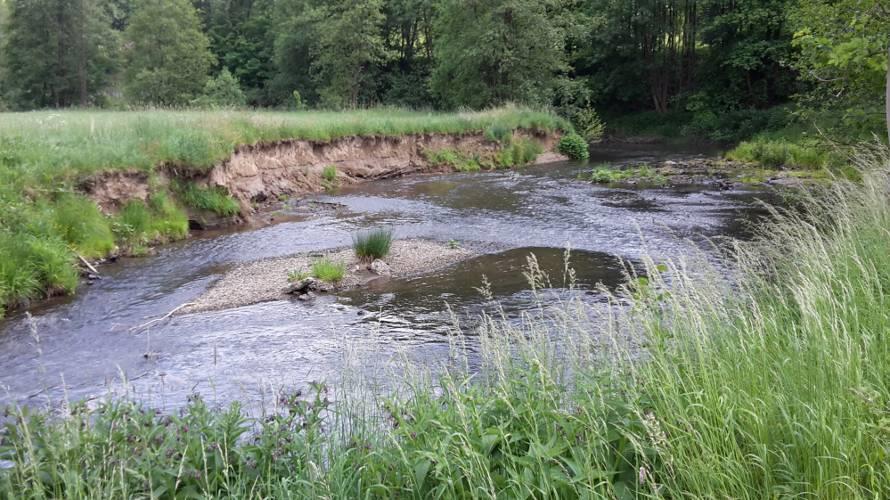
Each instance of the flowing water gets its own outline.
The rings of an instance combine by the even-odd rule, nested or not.
[[[522,272],[531,252],[551,277],[558,294],[563,282],[563,248],[569,245],[578,288],[564,293],[584,294],[585,300],[602,300],[596,286],[616,287],[622,282],[623,261],[632,263],[646,253],[661,259],[688,253],[690,241],[721,235],[740,236],[744,223],[760,212],[753,200],[766,194],[747,190],[719,192],[700,187],[660,189],[613,189],[576,181],[577,175],[591,167],[572,163],[559,163],[509,171],[421,176],[364,184],[313,198],[322,209],[306,213],[306,199],[281,214],[281,222],[267,227],[200,237],[165,247],[152,257],[122,260],[102,267],[103,279],[81,289],[76,297],[52,301],[0,322],[0,403],[51,404],[123,392],[161,407],[176,407],[195,391],[220,404],[235,399],[261,402],[279,387],[301,388],[311,381],[337,379],[348,356],[377,360],[397,351],[432,363],[449,355],[448,330],[455,317],[467,324],[494,305],[478,289],[487,277],[494,300],[509,317],[533,306],[534,300]],[[335,297],[321,297],[308,304],[285,300],[221,311],[175,316],[146,330],[130,330],[198,297],[222,272],[244,261],[347,246],[356,229],[381,225],[394,227],[397,238],[427,238],[460,244],[481,251],[480,256],[425,276],[391,280]],[[647,161],[682,157],[682,152],[623,148],[599,153],[591,162]]]

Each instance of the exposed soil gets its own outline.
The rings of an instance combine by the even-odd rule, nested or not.
[[[423,152],[428,150],[452,149],[466,155],[491,158],[500,150],[500,144],[486,139],[482,133],[462,134],[418,134],[395,137],[373,136],[349,137],[328,141],[289,140],[239,147],[231,157],[210,169],[207,173],[187,172],[172,167],[158,171],[157,182],[166,183],[169,178],[185,175],[198,184],[224,187],[240,203],[242,215],[248,217],[278,199],[323,191],[332,185],[345,185],[418,173],[445,172],[452,170],[451,166],[430,164]],[[145,200],[151,191],[148,176],[144,171],[101,173],[81,185],[82,189],[107,212],[114,212],[130,199]],[[566,159],[552,151],[559,136],[552,134],[518,131],[513,137],[534,140],[546,153],[541,157],[547,161],[558,161]],[[329,166],[336,167],[336,177],[333,181],[324,179],[323,172]],[[201,215],[202,226],[216,226],[205,214]]]
[[[436,241],[415,239],[394,241],[389,256],[382,260],[390,267],[390,276],[382,276],[369,271],[368,264],[359,262],[351,248],[339,249],[323,253],[301,254],[287,257],[263,260],[239,266],[226,274],[190,306],[182,309],[181,313],[190,313],[231,308],[287,298],[288,276],[290,271],[309,272],[312,264],[316,259],[325,258],[346,264],[346,273],[343,280],[328,287],[328,292],[336,292],[362,286],[373,280],[406,277],[425,274],[474,256],[475,252],[467,249],[454,247]]]

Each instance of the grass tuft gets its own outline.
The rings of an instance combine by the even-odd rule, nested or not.
[[[393,236],[393,230],[386,228],[377,228],[367,231],[362,231],[353,235],[353,249],[356,256],[360,261],[366,262],[370,262],[376,259],[382,259],[388,255],[392,246]]]
[[[332,283],[336,283],[342,280],[345,275],[346,267],[344,263],[334,261],[328,258],[322,258],[312,263],[310,269],[312,276],[320,280]]]

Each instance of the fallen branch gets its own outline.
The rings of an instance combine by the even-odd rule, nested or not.
[[[175,308],[165,315],[159,318],[154,319],[145,323],[133,327],[128,330],[130,332],[141,330],[162,322],[168,319],[172,316],[177,312],[182,309],[189,306],[196,305],[192,302],[188,302],[190,303],[185,303]]]
[[[98,270],[82,256],[79,254],[77,254],[78,259],[90,270],[93,274],[98,275],[100,274]]]

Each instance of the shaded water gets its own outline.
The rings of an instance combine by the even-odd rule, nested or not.
[[[569,162],[503,172],[422,176],[354,186],[316,199],[340,207],[305,216],[299,206],[282,215],[282,224],[197,238],[161,249],[157,256],[125,260],[102,267],[104,279],[82,289],[76,297],[44,304],[32,310],[33,320],[19,313],[0,325],[0,402],[39,404],[93,397],[124,390],[157,406],[180,406],[189,393],[199,392],[212,401],[223,402],[235,399],[262,401],[278,386],[301,387],[313,380],[336,379],[344,367],[344,352],[375,361],[397,351],[432,363],[447,356],[450,311],[466,323],[493,304],[480,293],[484,275],[491,284],[490,291],[502,310],[511,315],[532,307],[533,298],[521,270],[533,252],[558,293],[582,294],[585,300],[598,301],[597,284],[616,288],[622,281],[622,261],[632,262],[646,252],[658,258],[684,255],[692,240],[723,234],[738,235],[741,220],[760,212],[752,204],[757,191],[715,192],[700,188],[647,190],[610,189],[576,181],[577,174],[590,168]],[[215,312],[178,316],[140,333],[129,330],[198,297],[225,270],[244,261],[347,246],[357,229],[382,224],[392,226],[399,238],[420,237],[461,244],[483,252],[478,257],[425,276],[374,283],[371,287],[304,304],[285,300]],[[645,161],[678,156],[676,151],[619,149],[603,153],[591,161]],[[575,291],[563,290],[563,249],[571,245],[577,284]]]

